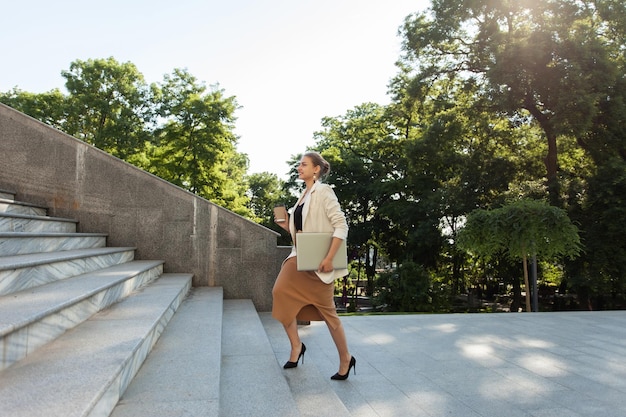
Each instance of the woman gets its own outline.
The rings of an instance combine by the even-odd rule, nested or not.
[[[330,379],[343,380],[348,378],[351,369],[355,366],[356,360],[349,352],[344,329],[336,311],[334,303],[334,283],[325,284],[321,278],[328,277],[337,278],[347,275],[347,270],[333,270],[332,260],[343,240],[347,238],[348,228],[346,220],[333,189],[328,185],[318,181],[330,171],[329,163],[318,153],[309,151],[304,154],[300,161],[298,168],[299,178],[304,181],[306,188],[293,209],[288,222],[277,223],[291,234],[293,241],[297,246],[297,232],[333,232],[333,238],[327,254],[320,264],[317,271],[298,271],[296,265],[296,253],[295,246],[283,264],[273,289],[273,303],[272,316],[283,324],[291,345],[290,359],[284,365],[285,369],[296,368],[301,357],[303,362],[306,346],[301,341],[298,333],[297,320],[308,321],[325,321],[338,351],[340,365],[337,373]]]

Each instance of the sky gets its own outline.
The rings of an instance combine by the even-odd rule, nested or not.
[[[269,172],[286,179],[289,159],[315,145],[313,133],[321,130],[321,118],[340,116],[364,102],[388,104],[387,86],[397,71],[395,64],[401,54],[398,30],[406,16],[427,9],[430,0],[149,0],[113,0],[98,3],[87,0],[34,0],[7,2],[2,6],[3,22],[0,26],[0,91],[5,92],[15,87],[33,93],[42,93],[57,88],[65,92],[62,71],[68,70],[73,61],[114,57],[119,63],[132,62],[148,83],[159,82],[176,68],[184,69],[208,86],[218,85],[226,97],[235,97],[240,108],[235,112],[235,134],[239,137],[237,150],[248,155],[250,162],[248,173]]]

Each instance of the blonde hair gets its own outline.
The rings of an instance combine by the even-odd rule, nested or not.
[[[319,179],[321,179],[327,175],[330,171],[330,165],[318,152],[314,151],[308,151],[304,153],[303,157],[309,157],[311,160],[314,166],[319,166],[320,170],[318,176]]]

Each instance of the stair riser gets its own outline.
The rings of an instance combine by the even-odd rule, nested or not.
[[[7,213],[20,214],[42,216],[47,216],[47,209],[43,208],[28,206],[23,205],[0,202],[0,213]]]
[[[92,248],[100,248],[106,246],[106,236],[55,236],[47,237],[38,235],[33,237],[25,236],[14,236],[6,237],[0,236],[0,255],[4,256],[29,254]]]
[[[74,276],[130,261],[134,260],[134,250],[129,250],[105,255],[76,259],[29,267],[10,270],[0,270],[0,295],[5,295],[24,290]]]
[[[0,198],[11,200],[14,200],[15,196],[15,194],[5,191],[0,190]]]
[[[40,232],[63,233],[76,233],[76,223],[72,222],[37,219],[6,217],[0,216],[0,232]]]
[[[4,369],[25,357],[30,353],[54,339],[65,332],[81,323],[96,313],[106,308],[131,294],[135,290],[144,286],[158,278],[163,272],[162,264],[110,287],[92,296],[79,301],[72,305],[51,313],[37,322],[23,327],[7,335],[0,339],[2,346],[2,362],[0,366],[0,370]]]
[[[130,360],[126,362],[117,376],[87,416],[90,417],[108,417],[111,413],[139,370],[160,336],[191,288],[191,280],[172,302],[167,310],[164,311],[159,321],[155,323],[148,335],[144,337]]]

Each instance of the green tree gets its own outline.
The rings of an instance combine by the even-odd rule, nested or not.
[[[385,107],[372,103],[365,103],[347,111],[345,115],[333,118],[324,118],[322,122],[324,130],[315,133],[318,148],[331,165],[331,175],[329,182],[333,184],[349,220],[350,226],[349,246],[351,254],[364,262],[369,294],[373,291],[373,281],[381,247],[386,251],[390,248],[381,242],[389,242],[386,236],[394,235],[397,231],[383,208],[403,186],[397,184],[404,179],[402,163],[403,159],[404,140],[395,128]]]
[[[622,158],[611,158],[600,165],[595,174],[588,179],[589,184],[586,190],[587,197],[578,211],[574,212],[575,217],[581,224],[585,247],[585,254],[568,265],[568,285],[577,295],[583,307],[590,310],[603,309],[623,309],[626,305],[626,246],[623,237],[626,233],[626,227],[622,219],[626,219],[626,165]]]
[[[66,119],[67,99],[59,89],[54,89],[48,92],[38,94],[23,91],[18,88],[15,88],[5,93],[0,93],[0,102],[32,117],[42,122],[52,126],[63,131],[63,123]]]
[[[483,95],[493,101],[494,111],[505,112],[513,117],[524,117],[528,113],[544,132],[547,148],[544,160],[547,183],[552,203],[557,204],[560,200],[557,142],[562,135],[576,135],[588,131],[598,110],[598,104],[612,96],[614,83],[622,76],[615,57],[624,54],[623,41],[616,35],[623,26],[623,19],[615,21],[610,18],[626,11],[624,5],[613,1],[579,0],[503,1],[477,0],[471,1],[439,0],[434,2],[429,12],[417,14],[406,19],[402,32],[404,39],[404,64],[413,69],[415,78],[427,84],[453,75],[479,85]]]
[[[253,220],[266,227],[281,233],[281,237],[278,240],[279,244],[284,245],[291,245],[291,238],[280,226],[276,225],[274,221],[273,208],[277,205],[284,205],[289,209],[295,202],[295,196],[287,192],[284,187],[284,182],[280,180],[276,174],[265,172],[252,174],[247,177],[249,202],[248,205],[254,216]]]
[[[488,258],[496,256],[502,253],[512,259],[518,259],[522,260],[524,272],[524,279],[526,290],[526,310],[530,312],[530,290],[528,278],[528,258],[535,256],[541,259],[553,261],[561,257],[574,257],[579,254],[581,247],[577,227],[572,224],[565,211],[539,200],[519,200],[496,209],[490,210],[478,209],[469,214],[465,225],[459,233],[457,242],[460,247],[481,256]]]
[[[234,113],[237,108],[235,97],[225,97],[223,90],[216,87],[208,88],[185,70],[175,69],[171,75],[166,75],[160,87],[160,97],[158,112],[160,122],[155,132],[156,138],[156,145],[149,158],[150,164],[147,169],[164,179],[240,214],[250,216],[252,212],[247,208],[246,185],[244,179],[248,162],[247,157],[236,151],[237,138],[233,131],[235,119]]]
[[[405,87],[407,96],[417,103],[417,110],[408,111],[407,98],[392,104],[395,113],[412,122],[407,131],[408,138],[404,156],[408,167],[401,195],[406,196],[393,202],[394,220],[406,231],[406,251],[412,255],[411,260],[427,267],[450,285],[451,296],[465,292],[468,284],[464,274],[466,254],[454,245],[457,232],[467,213],[478,207],[488,208],[503,203],[507,195],[515,196],[532,188],[533,181],[541,177],[541,167],[536,156],[544,149],[534,128],[526,123],[493,112],[491,104],[482,97],[476,86],[453,79],[436,80],[433,84],[417,86],[417,80],[410,81],[402,74],[393,83],[399,89],[395,96],[402,96],[400,89]]]
[[[61,72],[66,81],[65,86],[69,94],[66,99],[64,115],[65,119],[60,121],[60,128],[65,132],[120,158],[125,159],[143,150],[145,142],[150,140],[152,123],[154,119],[153,86],[147,85],[143,76],[132,62],[119,63],[113,57],[106,59],[90,59],[86,61],[78,60],[71,63],[69,70]]]
[[[379,278],[378,285],[381,289],[376,298],[376,304],[386,306],[387,310],[391,311],[414,312],[422,312],[439,311],[444,306],[438,302],[437,292],[434,286],[433,280],[428,271],[418,264],[411,262],[406,262],[399,266],[396,271],[383,273]]]

